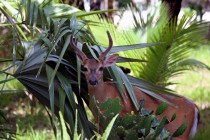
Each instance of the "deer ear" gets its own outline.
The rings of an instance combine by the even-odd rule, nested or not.
[[[112,54],[114,55],[110,55],[109,57],[105,59],[103,63],[104,65],[104,67],[108,67],[112,65],[113,64],[115,64],[119,56],[118,54]]]

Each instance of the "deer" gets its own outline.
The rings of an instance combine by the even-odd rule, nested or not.
[[[77,56],[81,62],[81,65],[83,65],[83,72],[85,76],[88,85],[89,103],[89,107],[96,121],[98,117],[95,113],[94,115],[94,110],[93,97],[98,101],[99,105],[104,102],[108,99],[120,98],[120,102],[122,106],[119,115],[122,117],[129,113],[133,112],[138,113],[130,97],[127,92],[124,86],[125,100],[121,97],[120,93],[114,82],[110,81],[103,81],[103,69],[109,67],[116,63],[119,56],[118,54],[114,54],[107,56],[107,55],[113,46],[113,42],[110,34],[107,30],[108,41],[109,39],[109,45],[107,49],[103,52],[101,54],[98,59],[92,58],[88,58],[84,52],[77,47],[77,40],[73,38],[73,36],[70,37],[70,44],[74,50]],[[194,136],[196,132],[198,126],[199,118],[199,111],[197,106],[191,100],[184,97],[180,95],[179,96],[175,96],[167,94],[155,93],[175,105],[168,105],[165,111],[161,114],[156,117],[160,119],[164,116],[171,119],[175,112],[176,115],[176,119],[166,125],[165,128],[172,135],[183,123],[187,123],[187,127],[184,133],[178,137],[174,138],[176,140],[187,140]],[[137,100],[139,101],[143,99],[145,101],[144,108],[154,112],[162,102],[159,100],[145,93],[138,88],[133,85],[133,89]]]

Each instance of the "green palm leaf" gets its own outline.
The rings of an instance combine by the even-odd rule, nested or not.
[[[84,95],[86,94],[87,95],[88,94],[83,92],[86,90],[82,90],[81,94],[84,94],[80,97],[77,89],[78,89],[78,85],[74,83],[76,83],[75,79],[67,79],[62,76],[62,74],[58,74],[58,79],[57,76],[54,80],[54,90],[54,94],[50,93],[48,93],[49,86],[48,85],[49,82],[47,80],[46,73],[47,71],[50,75],[50,71],[43,69],[38,77],[36,77],[36,75],[43,61],[46,54],[46,49],[42,48],[44,49],[38,49],[28,57],[26,61],[19,66],[15,74],[14,75],[30,92],[34,94],[37,99],[39,99],[40,102],[49,107],[51,106],[51,108],[56,115],[58,115],[58,111],[62,108],[60,105],[62,104],[64,105],[64,116],[65,120],[70,124],[70,130],[74,130],[75,116],[75,110],[78,109],[79,113],[79,119],[80,119],[79,123],[85,131],[85,136],[87,137],[91,137],[92,135],[91,133],[92,129],[90,129],[91,123],[89,127],[88,125],[87,127],[87,122],[88,122],[86,114],[85,114],[83,102],[81,99],[77,99],[78,103],[78,104],[73,100],[74,98],[73,93],[71,89],[68,89],[71,87],[70,84],[73,83],[72,88],[78,98],[81,98],[81,97],[86,98]],[[49,56],[49,58],[47,61],[51,66],[51,67],[55,66],[57,60],[58,62],[59,57],[55,58],[53,55],[53,57]],[[63,93],[64,93],[68,100],[60,100],[59,90],[63,89]],[[76,77],[76,73],[75,68],[71,67],[68,67],[69,71],[71,71],[72,76],[69,77]],[[64,65],[68,66],[65,61],[60,63]],[[61,81],[61,85],[59,84]],[[87,101],[87,99],[83,100]]]
[[[158,47],[153,47],[146,50],[146,55],[145,53],[144,59],[148,61],[148,63],[143,63],[140,67],[140,71],[141,75],[138,75],[142,78],[153,83],[157,84],[161,86],[165,86],[169,85],[168,81],[171,77],[184,72],[184,70],[188,70],[190,68],[188,67],[184,67],[184,63],[183,60],[187,59],[189,53],[192,48],[197,46],[200,42],[204,40],[204,35],[207,28],[207,24],[203,22],[191,21],[190,22],[191,16],[184,16],[177,25],[173,24],[167,24],[161,28],[161,31],[159,27],[157,34],[153,34],[153,35],[147,39],[153,42],[165,42],[156,46]],[[188,65],[192,65],[197,66],[193,64],[193,62],[190,64],[190,61],[188,61]]]

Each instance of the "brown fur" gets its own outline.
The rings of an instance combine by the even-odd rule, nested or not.
[[[158,94],[170,102],[176,105],[177,106],[174,106],[168,105],[166,110],[161,115],[157,116],[160,120],[165,114],[169,120],[170,120],[174,113],[176,113],[176,119],[168,124],[167,124],[165,128],[172,134],[177,130],[179,126],[180,126],[185,122],[187,122],[187,127],[186,131],[182,135],[177,138],[175,138],[176,140],[180,139],[186,140],[190,139],[190,134],[194,121],[195,108],[196,106],[194,103],[187,99],[183,97],[177,97],[168,95]],[[118,90],[114,83],[108,82],[104,82],[100,83],[95,87],[89,85],[89,95],[91,100],[94,95],[97,101],[98,100],[100,104],[107,100],[109,98],[113,99],[117,97],[120,97],[121,101],[121,105],[123,106],[122,110],[120,112],[120,116],[124,116],[127,113],[131,113],[131,111],[137,112],[131,100],[126,91],[126,104],[122,99]],[[159,101],[148,95],[139,90],[138,88],[134,87],[134,91],[137,99],[139,101],[143,99],[145,100],[145,108],[151,111],[156,111],[156,110],[159,104],[160,106],[161,101]],[[94,111],[91,102],[93,101],[90,101],[90,108],[94,115]],[[93,116],[96,118],[99,116]]]

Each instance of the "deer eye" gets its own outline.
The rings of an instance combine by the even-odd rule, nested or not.
[[[99,67],[99,71],[102,71],[103,69],[103,67]]]
[[[81,69],[82,71],[87,72],[88,70],[86,67],[82,66]]]

